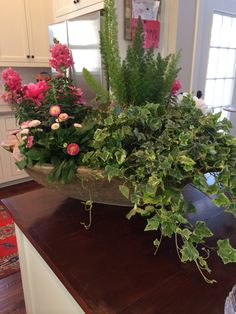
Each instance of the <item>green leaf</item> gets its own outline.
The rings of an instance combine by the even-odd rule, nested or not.
[[[144,230],[145,231],[151,231],[158,230],[160,223],[160,216],[156,215],[155,216],[149,219],[147,219],[147,224]]]
[[[195,225],[195,230],[194,228],[193,234],[195,237],[195,241],[198,242],[199,240],[199,243],[202,239],[213,236],[213,234],[209,228],[207,227],[205,222],[203,221],[197,221]]]
[[[128,199],[129,199],[129,188],[127,186],[123,185],[119,185],[119,189],[120,191],[124,196],[125,197]]]
[[[231,203],[225,210],[225,212],[232,214],[236,219],[236,204],[235,203]]]
[[[236,261],[236,249],[234,249],[231,245],[228,238],[223,240],[218,240],[217,242],[218,248],[217,253],[218,255],[222,260],[224,264],[233,263],[235,263]]]
[[[37,161],[40,160],[41,156],[42,155],[44,150],[41,148],[33,147],[27,152],[27,156],[33,160]]]
[[[192,233],[189,229],[185,228],[184,229],[178,228],[176,229],[176,233],[177,233],[179,234],[187,240],[189,240],[190,237]]]
[[[119,165],[120,164],[121,164],[125,161],[126,157],[126,151],[122,149],[123,150],[116,151],[115,154],[116,159]]]
[[[219,207],[222,206],[228,206],[230,204],[230,200],[228,198],[224,193],[220,193],[217,197],[218,198],[213,199],[212,201],[215,205]]]
[[[22,159],[22,160],[15,163],[20,170],[24,169],[27,165],[27,163],[26,159]]]
[[[180,163],[181,163],[188,166],[192,166],[196,164],[196,162],[191,158],[185,155],[182,156],[181,155],[179,159]]]
[[[181,251],[180,249],[181,257],[181,261],[184,262],[197,260],[199,256],[199,252],[198,251],[193,244],[193,243],[186,241],[185,241],[183,245]]]

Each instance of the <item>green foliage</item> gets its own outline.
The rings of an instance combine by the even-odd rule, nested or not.
[[[105,105],[109,103],[109,94],[107,91],[98,80],[96,80],[86,68],[83,68],[83,75],[87,83],[92,89],[96,94],[96,97],[98,101],[102,104],[106,104]]]
[[[166,104],[170,102],[172,85],[179,71],[177,64],[179,59],[179,55],[170,55],[164,58],[158,53],[156,57],[153,49],[146,50],[143,48],[144,42],[144,36],[142,23],[140,17],[138,21],[134,40],[132,44],[128,49],[126,58],[121,65],[118,43],[117,21],[115,9],[115,4],[114,0],[105,0],[105,14],[104,28],[100,35],[101,43],[101,52],[108,89],[111,93],[110,97],[113,102],[122,107],[131,104],[138,105],[142,105],[148,102],[152,102],[162,104]],[[89,85],[93,88],[94,83]]]
[[[22,133],[22,143],[19,148],[25,159],[17,163],[20,169],[46,163],[55,166],[49,176],[49,181],[60,181],[66,184],[72,181],[76,175],[76,170],[79,165],[102,170],[109,181],[116,176],[124,180],[124,184],[119,186],[120,192],[133,204],[126,216],[128,220],[137,214],[147,220],[145,231],[158,234],[153,242],[157,252],[164,237],[174,238],[178,256],[183,263],[193,262],[208,284],[215,282],[206,277],[204,273],[211,273],[207,262],[210,252],[205,243],[213,234],[204,221],[197,221],[193,226],[188,220],[188,214],[195,212],[194,204],[186,204],[182,191],[183,186],[190,183],[207,195],[212,195],[215,206],[223,206],[226,212],[236,216],[236,139],[228,133],[232,124],[226,119],[219,120],[220,114],[204,114],[197,108],[191,95],[185,96],[181,102],[171,93],[172,85],[178,72],[177,64],[179,56],[171,55],[164,58],[159,54],[155,55],[153,49],[143,50],[143,31],[141,21],[139,20],[133,45],[128,50],[126,59],[121,65],[117,35],[117,20],[115,10],[115,0],[105,0],[105,18],[103,31],[101,35],[101,52],[109,93],[105,92],[102,88],[92,77],[88,71],[84,69],[84,74],[97,93],[102,103],[116,102],[117,107],[105,111],[94,110],[79,103],[70,80],[63,75],[52,80],[40,107],[27,100],[17,107],[17,117],[20,122],[27,120],[41,120],[37,127],[30,127],[27,134]],[[236,252],[227,239],[217,241],[217,253],[224,263],[236,262]],[[49,109],[54,104],[60,104],[61,111],[68,114],[67,120],[58,121],[59,117],[49,116]],[[67,148],[69,143],[73,143],[81,147],[78,155],[68,155]],[[90,222],[85,228],[91,225],[92,196],[85,204],[90,214]],[[206,173],[211,173],[215,178],[215,184],[207,185]],[[32,147],[28,145],[29,136],[33,137]],[[60,124],[58,129],[51,128],[54,123]]]
[[[124,103],[123,95],[124,91],[124,83],[121,70],[121,64],[119,52],[118,37],[118,28],[116,11],[115,6],[115,0],[104,0],[104,23],[102,32],[100,32],[100,47],[104,70],[106,78],[107,86],[108,91],[112,90],[112,94],[114,94],[119,104],[120,103]]]
[[[236,215],[236,199],[230,196],[235,194],[236,170],[236,139],[228,133],[230,125],[226,119],[219,121],[219,115],[210,114],[206,115],[196,108],[191,96],[186,96],[181,103],[166,104],[164,111],[163,104],[147,103],[141,106],[131,105],[125,108],[121,113],[117,114],[116,110],[110,111],[105,119],[99,122],[98,127],[94,134],[94,139],[92,144],[94,152],[85,154],[84,164],[94,168],[104,168],[110,181],[115,175],[123,178],[126,184],[120,187],[121,193],[133,202],[133,207],[126,216],[129,220],[137,213],[148,220],[144,231],[160,232],[161,236],[154,241],[154,245],[158,248],[163,237],[175,237],[178,254],[182,262],[194,262],[206,281],[210,283],[215,282],[207,279],[203,272],[210,272],[207,262],[210,251],[204,247],[206,239],[213,235],[211,231],[203,221],[198,221],[193,227],[188,221],[187,216],[190,205],[186,205],[182,192],[182,187],[187,183],[193,183],[202,192],[211,195],[217,195],[213,201],[217,206],[224,206],[226,211]],[[218,242],[218,254],[225,261],[234,261],[235,251],[231,246]],[[215,177],[215,184],[208,185],[204,174],[211,172]]]
[[[236,261],[236,249],[232,248],[231,243],[230,245],[229,239],[224,239],[226,240],[218,240],[217,244],[218,246],[218,250],[217,254],[220,256],[224,263],[224,264],[231,263],[235,263]]]

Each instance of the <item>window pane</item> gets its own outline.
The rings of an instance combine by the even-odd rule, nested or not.
[[[223,17],[222,30],[221,43],[221,47],[228,47],[230,42],[230,38],[232,37],[231,29],[231,25],[232,17],[226,16]]]
[[[233,49],[228,49],[227,58],[227,62],[225,62],[225,77],[230,77],[230,78],[234,77],[235,73],[235,56],[236,58],[235,50]]]
[[[229,106],[232,104],[232,98],[234,86],[234,81],[236,65],[236,36],[233,35],[236,33],[236,17],[225,15],[224,16],[218,13],[213,14],[213,19],[211,37],[211,46],[210,46],[205,89],[205,101],[209,108],[214,107],[214,112],[218,112],[222,111],[222,107]],[[224,112],[221,117],[228,116],[228,112]]]
[[[215,85],[215,89],[213,101],[214,102],[213,105],[214,107],[218,106],[222,106],[223,101],[224,85],[224,80],[222,79],[217,79]]]
[[[233,87],[234,80],[232,79],[227,79],[225,80],[223,96],[222,106],[227,106],[231,105],[232,101],[232,97]]]
[[[222,15],[216,14],[214,14],[213,17],[212,29],[211,34],[211,41],[210,45],[213,46],[219,46],[220,44],[220,38],[221,38],[220,34],[222,30]]]
[[[232,36],[231,35],[229,46],[232,48],[236,48],[236,35],[235,37],[236,29],[236,18],[232,18],[231,34]],[[235,35],[232,35],[233,34]]]
[[[218,49],[216,48],[210,48],[209,58],[208,63],[207,75],[207,79],[210,78],[215,78],[216,76],[217,67],[218,57]]]
[[[213,107],[214,90],[215,88],[215,80],[208,80],[206,81],[205,94],[205,101],[208,107]]]
[[[228,53],[228,49],[219,49],[218,61],[216,75],[217,78],[221,78],[225,77],[225,65],[227,58]]]

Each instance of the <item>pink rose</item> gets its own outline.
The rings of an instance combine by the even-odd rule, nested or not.
[[[72,156],[73,156],[77,155],[80,149],[78,144],[74,143],[72,143],[68,145],[67,148],[67,153]]]
[[[59,116],[59,115],[61,112],[61,107],[58,105],[54,105],[50,107],[49,112],[50,115],[55,117]]]

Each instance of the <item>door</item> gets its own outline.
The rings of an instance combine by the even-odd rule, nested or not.
[[[222,111],[222,117],[226,116],[231,119],[233,124],[236,117],[236,113],[231,113],[222,109],[229,106],[236,106],[235,79],[236,49],[236,40],[235,36],[236,30],[236,0],[230,0],[224,1],[220,0],[197,0],[197,8],[195,50],[194,65],[193,69],[192,86],[193,91],[201,90],[205,96],[206,104],[210,107],[213,112]]]

